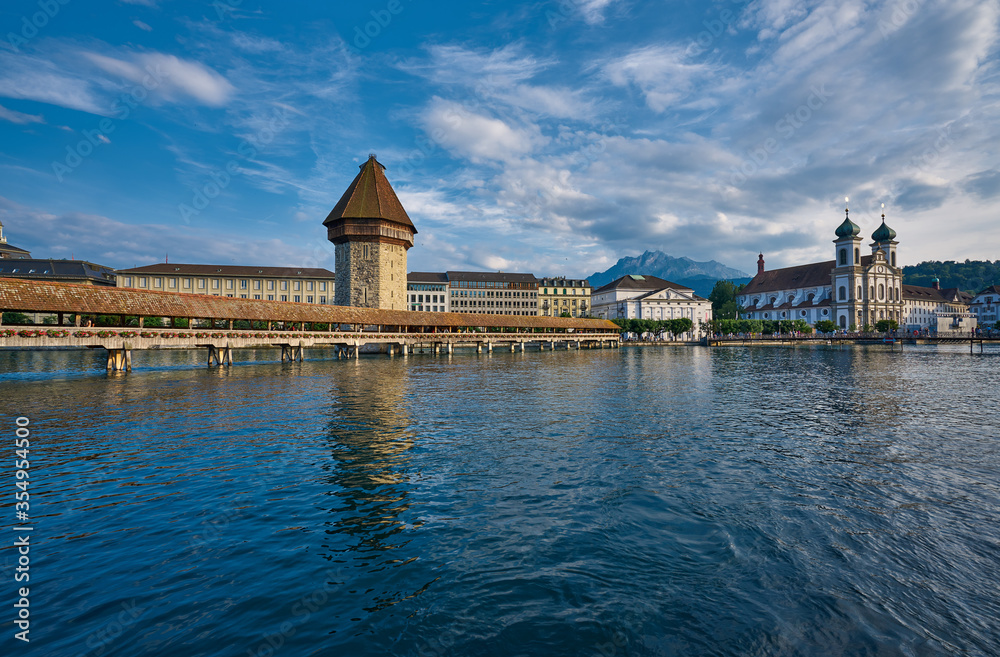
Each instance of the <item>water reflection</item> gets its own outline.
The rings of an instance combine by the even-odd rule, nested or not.
[[[409,534],[421,524],[406,520],[411,506],[410,454],[415,442],[409,428],[411,421],[407,408],[409,389],[409,370],[404,364],[367,362],[362,366],[342,368],[331,392],[332,401],[326,439],[333,458],[329,476],[331,503],[325,510],[331,518],[325,522],[324,558],[345,568],[363,571],[346,577],[355,585],[355,592],[368,599],[357,603],[370,613],[393,605],[426,589],[426,581],[408,588],[404,577],[388,572],[414,561],[417,553],[405,550],[413,537]]]

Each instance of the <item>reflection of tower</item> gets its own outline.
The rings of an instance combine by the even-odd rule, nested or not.
[[[330,495],[323,500],[330,500],[324,547],[329,553],[327,558],[349,569],[362,569],[347,575],[360,591],[372,590],[370,607],[376,608],[393,604],[421,586],[412,587],[401,572],[387,578],[382,570],[407,560],[402,551],[410,539],[402,534],[412,530],[415,519],[407,517],[410,507],[410,477],[408,467],[414,442],[409,427],[412,421],[407,412],[408,370],[403,363],[390,361],[359,368],[337,368],[333,373],[332,416],[328,426],[328,440],[331,450]]]
[[[417,231],[383,173],[384,167],[371,154],[359,173],[324,222],[328,232],[328,239],[335,244],[335,304],[361,307],[406,310],[407,251],[413,244],[413,237]]]

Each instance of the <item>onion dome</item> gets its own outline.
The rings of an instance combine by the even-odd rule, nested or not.
[[[881,224],[872,235],[872,240],[876,242],[888,242],[894,240],[898,234],[894,230],[887,226],[885,222],[885,217],[883,213]]]
[[[836,236],[839,238],[844,238],[857,236],[861,231],[860,227],[849,219],[849,211],[845,211],[845,220],[836,230]]]

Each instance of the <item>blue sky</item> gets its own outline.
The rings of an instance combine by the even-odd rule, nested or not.
[[[832,258],[831,241],[849,195],[853,218],[870,236],[884,202],[889,225],[899,233],[901,260],[1000,258],[1000,170],[996,0],[738,0],[698,1],[568,0],[548,2],[381,0],[319,2],[7,0],[0,11],[0,212],[9,241],[42,257],[75,257],[117,267],[172,262],[334,267],[322,222],[370,152],[376,153],[420,233],[409,255],[410,270],[474,269],[584,276],[649,248],[753,271],[759,249],[773,268]]]

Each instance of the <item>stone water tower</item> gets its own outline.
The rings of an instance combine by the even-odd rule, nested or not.
[[[335,304],[339,305],[397,310],[406,310],[407,250],[413,246],[416,230],[384,174],[385,167],[377,161],[375,155],[370,155],[357,176],[325,220],[329,239],[335,246]]]

